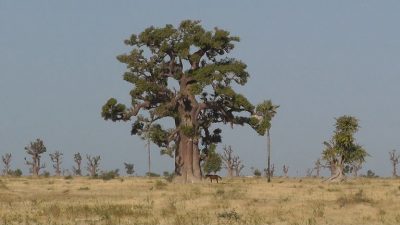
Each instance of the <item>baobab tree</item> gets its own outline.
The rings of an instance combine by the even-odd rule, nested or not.
[[[52,163],[53,161],[53,167],[55,170],[55,172],[56,176],[60,176],[61,174],[61,166],[63,153],[62,153],[59,151],[55,151],[55,152],[48,155],[50,156]]]
[[[275,116],[276,112],[279,107],[278,105],[274,105],[271,100],[266,100],[268,101],[265,101],[261,104],[257,106],[255,114],[262,120],[266,121],[265,122],[264,124],[266,129],[267,143],[267,169],[266,167],[267,181],[270,182],[271,180],[271,176],[273,173],[271,170],[271,164],[270,166],[271,156],[271,140],[270,136],[271,122],[272,118]]]
[[[397,165],[399,162],[400,155],[398,154],[396,154],[396,150],[392,150],[389,154],[393,169],[392,175],[393,177],[397,177]]]
[[[336,118],[335,131],[333,136],[330,142],[324,142],[326,147],[322,154],[324,160],[329,161],[334,164],[336,169],[335,174],[328,179],[328,181],[342,181],[346,175],[344,170],[346,166],[351,166],[351,164],[355,162],[359,162],[363,163],[368,154],[359,144],[355,143],[354,135],[358,130],[359,126],[358,121],[355,117],[349,116],[340,116],[342,117]]]
[[[221,128],[210,129],[216,123],[235,125],[243,125],[247,124],[261,135],[265,134],[269,122],[266,115],[256,116],[256,107],[243,95],[236,92],[233,88],[235,84],[245,85],[249,77],[245,64],[237,59],[225,57],[234,47],[234,42],[238,42],[239,38],[222,29],[216,28],[212,31],[207,31],[201,26],[199,21],[184,20],[177,28],[169,24],[161,28],[151,26],[138,35],[133,34],[125,43],[133,48],[129,53],[118,56],[118,60],[127,65],[127,70],[124,74],[124,80],[132,84],[133,88],[130,93],[131,98],[131,107],[117,102],[114,98],[109,99],[102,108],[102,117],[107,120],[118,121],[128,121],[135,119],[131,132],[135,136],[143,130],[145,120],[137,116],[139,112],[146,111],[145,117],[156,126],[151,132],[153,136],[152,141],[164,151],[173,152],[175,159],[175,180],[185,182],[195,182],[200,180],[202,176],[200,167],[201,155],[202,151],[206,152],[210,144],[221,142]],[[173,121],[173,125],[169,130],[153,122],[165,120]]]
[[[7,153],[4,155],[2,155],[2,161],[4,165],[3,174],[4,175],[9,175],[11,171],[11,161],[12,157],[11,153]]]
[[[100,160],[100,156],[94,156],[86,155],[87,161],[87,171],[88,171],[90,176],[93,177],[97,177],[98,175]]]
[[[25,157],[26,164],[30,166],[31,166],[30,171],[31,172],[33,176],[38,176],[40,171],[40,169],[45,168],[45,164],[41,164],[41,154],[45,153],[47,150],[42,140],[41,139],[37,139],[35,142],[31,142],[29,146],[25,147],[27,154],[31,155],[32,160],[30,161],[28,161]]]
[[[74,174],[74,175],[79,176],[83,175],[82,174],[81,166],[82,160],[81,154],[79,152],[74,154],[74,161],[76,164],[76,168],[74,165],[72,169]]]

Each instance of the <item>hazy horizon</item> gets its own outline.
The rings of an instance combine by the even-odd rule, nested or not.
[[[42,1],[28,2],[0,1],[0,143],[0,155],[10,152],[13,156],[12,169],[20,168],[27,174],[28,166],[24,164],[25,151],[24,147],[37,138],[41,138],[49,151],[44,155],[48,171],[53,172],[48,154],[57,150],[64,153],[64,168],[71,170],[74,153],[101,155],[101,169],[108,170],[118,168],[124,172],[123,162],[134,163],[138,175],[147,172],[147,154],[143,142],[139,137],[130,135],[130,123],[104,121],[100,116],[102,106],[111,96],[128,105],[130,85],[121,78],[126,66],[116,61],[116,56],[131,51],[122,41],[134,33],[139,33],[151,25],[159,27],[169,24],[176,26],[184,19],[200,20],[206,29],[217,27],[225,29],[241,38],[231,55],[247,64],[250,78],[246,86],[237,89],[255,104],[269,98],[280,107],[271,127],[272,147],[272,160],[278,175],[282,174],[282,164],[289,165],[289,176],[304,175],[307,168],[312,168],[316,159],[320,157],[324,147],[322,143],[332,137],[336,116],[349,115],[357,117],[361,127],[356,136],[358,141],[370,155],[361,171],[364,175],[369,168],[381,176],[391,176],[391,167],[388,152],[394,149],[400,150],[400,120],[397,115],[400,110],[400,104],[395,102],[395,96],[399,96],[400,70],[400,31],[396,29],[400,16],[400,1],[334,1],[330,2],[312,1],[258,1],[245,3],[241,1],[217,2],[208,0],[199,2],[173,1],[149,1],[137,3],[130,1],[72,1],[64,2]],[[231,145],[246,165],[244,173],[249,175],[251,167],[265,169],[266,149],[266,140],[248,127],[235,127],[223,126],[223,142],[217,146],[221,154],[223,145]],[[159,154],[158,148],[152,145],[153,172],[173,171],[173,159]]]

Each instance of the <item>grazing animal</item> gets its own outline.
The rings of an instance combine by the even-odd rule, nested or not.
[[[207,178],[209,178],[211,183],[212,183],[213,180],[216,180],[217,182],[217,184],[219,179],[222,180],[222,178],[221,177],[217,175],[212,175],[208,174],[204,176]]]

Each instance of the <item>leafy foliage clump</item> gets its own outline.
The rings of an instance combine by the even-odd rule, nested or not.
[[[18,169],[14,170],[10,170],[9,175],[16,177],[21,177],[22,175],[23,174],[21,169]]]
[[[215,145],[211,145],[210,149],[208,150],[206,158],[203,164],[203,170],[206,174],[213,173],[215,174],[216,173],[221,170],[222,166],[222,159],[220,155],[216,152],[216,147]]]
[[[135,171],[134,170],[134,164],[128,163],[124,163],[125,169],[126,169],[126,173],[129,175],[133,175]]]
[[[255,169],[253,172],[254,176],[259,177],[261,177],[262,174],[260,170],[259,169]]]

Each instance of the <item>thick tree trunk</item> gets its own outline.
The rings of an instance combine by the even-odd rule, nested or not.
[[[229,179],[230,178],[234,177],[233,176],[234,169],[233,168],[228,166],[227,169]]]
[[[200,164],[200,153],[198,145],[198,113],[199,105],[194,95],[190,91],[188,84],[188,78],[184,75],[180,81],[180,88],[181,94],[178,107],[179,118],[174,121],[177,128],[181,129],[178,133],[179,138],[175,156],[175,172],[176,176],[175,180],[179,182],[190,183],[199,182],[202,178],[202,174]],[[192,69],[196,69],[197,64],[192,62]]]
[[[192,183],[199,182],[202,177],[200,166],[200,152],[198,148],[198,144],[197,141],[193,141],[193,139],[188,137],[181,133],[180,135],[178,147],[177,146],[175,157],[175,176],[176,174],[175,180],[178,182],[188,183]]]
[[[339,160],[337,164],[336,166],[335,164],[335,174],[333,175],[325,181],[336,182],[342,182],[345,178],[344,169],[344,165],[343,160]]]

